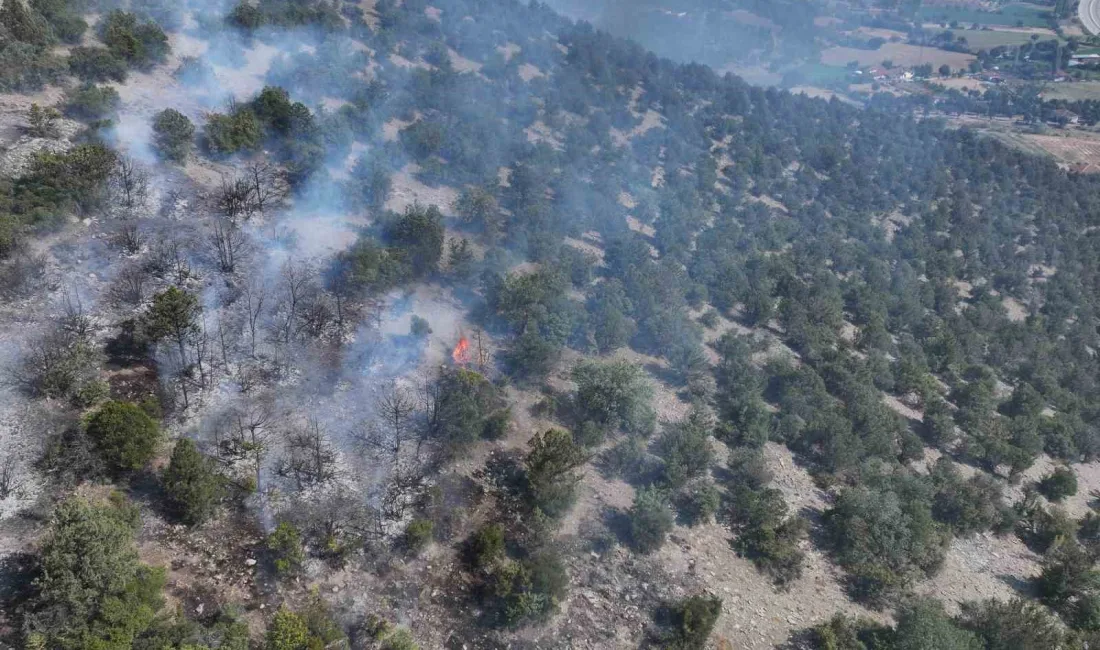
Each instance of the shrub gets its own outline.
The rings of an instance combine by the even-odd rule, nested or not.
[[[212,154],[221,155],[229,155],[242,151],[253,150],[259,147],[262,137],[261,126],[255,115],[251,110],[239,108],[229,115],[214,113],[209,114],[204,128],[203,135],[205,146]]]
[[[141,469],[154,457],[161,436],[158,424],[134,403],[112,401],[104,405],[89,418],[87,424],[87,433],[95,443],[99,453],[107,464],[115,471],[133,471]]]
[[[129,648],[138,636],[152,624],[163,604],[160,594],[165,582],[164,571],[139,564],[133,537],[140,520],[137,509],[114,496],[111,503],[96,504],[75,497],[63,502],[54,511],[49,530],[43,541],[40,554],[41,573],[33,584],[34,594],[27,606],[28,645],[61,650],[82,650],[86,648]]]
[[[415,204],[406,207],[402,215],[387,225],[385,232],[387,241],[394,247],[400,250],[412,278],[421,278],[436,274],[442,257],[445,233],[442,221],[442,215],[437,207],[433,205],[426,207]]]
[[[474,568],[487,568],[504,556],[505,546],[504,527],[500,524],[487,524],[476,531],[467,544],[467,559]]]
[[[941,602],[928,599],[917,599],[904,604],[899,610],[897,616],[898,621],[889,647],[898,650],[922,650],[934,648],[938,650],[982,650],[982,645],[972,632],[959,628],[945,612]]]
[[[664,647],[673,650],[703,650],[722,609],[722,599],[712,595],[697,595],[686,598],[670,607],[670,620],[671,628],[665,640]]]
[[[669,424],[662,435],[656,440],[655,453],[665,461],[662,472],[663,482],[672,489],[677,489],[690,480],[703,475],[709,470],[714,454],[706,424],[702,419],[694,414],[681,422]]]
[[[1058,502],[1069,496],[1076,495],[1078,488],[1077,478],[1073,470],[1067,467],[1057,467],[1039,481],[1038,486],[1039,491],[1050,501]]]
[[[419,555],[428,545],[432,539],[434,527],[433,522],[427,519],[415,519],[407,525],[404,535],[404,541],[406,549],[413,555]]]
[[[71,50],[69,58],[69,66],[71,73],[86,82],[97,82],[112,81],[121,82],[125,81],[127,74],[126,62],[116,56],[106,48],[94,47],[76,47]]]
[[[1061,539],[1073,539],[1077,532],[1077,524],[1065,511],[1058,507],[1044,508],[1032,493],[1026,493],[1023,501],[1016,506],[1020,514],[1017,529],[1018,536],[1031,548],[1038,552],[1044,552]]]
[[[165,32],[153,21],[139,21],[135,14],[114,9],[99,24],[99,36],[112,55],[134,67],[147,68],[156,63],[163,62],[170,50]]]
[[[68,69],[65,61],[51,53],[46,47],[10,40],[0,40],[0,90],[7,92],[23,92],[41,89],[46,84],[56,82],[64,76]]]
[[[960,613],[957,621],[959,626],[977,635],[984,645],[984,650],[1044,650],[1070,647],[1064,627],[1048,610],[1036,603],[1020,598],[1007,602],[991,599],[980,602],[965,602],[960,604]]]
[[[79,14],[79,8],[75,5],[64,0],[31,0],[30,6],[48,21],[53,35],[67,43],[74,44],[80,42],[87,28],[87,23]]]
[[[1010,510],[1004,501],[1001,486],[991,477],[982,473],[976,474],[969,479],[963,480],[952,462],[942,457],[932,469],[931,476],[936,492],[933,498],[932,511],[937,520],[951,527],[955,534],[964,536],[994,528],[1003,529],[1005,521],[1011,521]]]
[[[482,374],[466,369],[449,369],[442,372],[436,387],[436,406],[427,424],[431,436],[444,444],[446,452],[453,455],[462,453],[468,446],[483,436],[487,430],[488,419],[498,411],[503,401],[497,389]]]
[[[410,335],[419,339],[427,338],[432,332],[430,325],[427,320],[416,315],[413,315],[411,319],[410,331]]]
[[[502,408],[492,413],[486,418],[482,432],[482,438],[488,440],[499,440],[506,437],[511,420],[512,413],[510,408]]]
[[[1035,578],[1035,587],[1039,600],[1061,614],[1071,624],[1091,607],[1100,594],[1100,572],[1095,568],[1093,559],[1086,550],[1072,539],[1067,539],[1055,544],[1043,557],[1041,574]]]
[[[224,485],[222,477],[216,472],[210,460],[199,451],[192,440],[184,438],[178,441],[173,451],[169,465],[165,471],[163,482],[171,510],[180,520],[189,525],[201,524],[212,514],[222,496]]]
[[[646,381],[644,372],[640,367],[625,361],[602,362],[582,361],[572,369],[572,378],[578,384],[574,402],[578,413],[578,422],[592,421],[606,431],[613,431],[619,428],[629,432],[648,433],[653,429],[655,415],[650,404],[652,389]]]
[[[521,561],[507,559],[495,565],[484,586],[484,591],[499,623],[510,626],[543,620],[557,610],[560,601],[564,598],[568,585],[568,574],[557,555],[544,551],[536,553]]]
[[[179,163],[184,163],[191,150],[195,129],[189,118],[173,109],[165,109],[155,115],[153,120],[154,146],[163,158]]]
[[[611,476],[618,477],[630,482],[639,482],[643,480],[648,470],[649,458],[644,440],[631,436],[623,439],[602,453],[600,457],[600,464],[602,469]]]
[[[43,17],[19,0],[14,0],[0,5],[0,26],[6,31],[6,36],[20,42],[42,46],[49,45],[53,42],[53,33]]]
[[[112,86],[97,86],[88,82],[69,91],[66,96],[65,113],[70,116],[80,119],[95,120],[103,119],[114,114],[119,107],[120,99],[118,92]]]
[[[717,486],[708,481],[701,481],[685,487],[677,500],[677,506],[681,518],[686,525],[693,526],[709,523],[721,504],[721,494]]]
[[[574,471],[587,461],[587,455],[583,448],[573,442],[572,437],[568,432],[560,430],[550,430],[533,437],[529,444],[530,449],[525,459],[527,493],[529,505],[540,510],[550,517],[559,517],[571,507],[575,498],[575,489],[580,477]]]
[[[837,613],[829,620],[811,628],[807,636],[811,647],[817,650],[867,650],[889,647],[889,636],[892,630],[869,619],[861,618],[853,618]]]
[[[648,554],[658,550],[664,543],[667,535],[673,527],[674,520],[665,496],[655,488],[642,488],[636,494],[634,503],[628,513],[630,536],[633,547],[639,553]]]
[[[264,645],[264,650],[299,650],[309,647],[308,643],[310,635],[308,627],[304,618],[293,612],[284,605],[277,611],[267,629]]]
[[[362,156],[351,171],[345,192],[356,206],[378,210],[383,207],[390,195],[392,186],[389,169],[377,156]]]
[[[281,522],[271,534],[266,538],[266,547],[271,554],[276,572],[280,575],[287,575],[295,573],[300,569],[305,557],[301,535],[297,527],[287,522]]]
[[[755,490],[745,485],[735,484],[731,490],[728,518],[732,530],[736,536],[733,546],[741,554],[751,559],[758,569],[768,574],[779,585],[786,585],[801,576],[804,555],[798,546],[807,533],[808,526],[804,519],[796,517],[787,517],[787,506],[781,492],[770,488]]]
[[[933,518],[929,504],[917,495],[908,494],[905,489],[898,493],[891,490],[873,490],[866,487],[855,487],[842,493],[833,507],[824,514],[825,528],[830,538],[836,560],[848,571],[854,595],[879,606],[899,588],[908,584],[914,579],[931,575],[942,563],[949,535]]]
[[[44,108],[34,102],[28,112],[28,133],[34,137],[43,138],[54,138],[58,137],[57,121],[60,117],[60,113],[57,109],[50,107]]]

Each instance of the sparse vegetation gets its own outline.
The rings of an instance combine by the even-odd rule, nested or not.
[[[284,576],[293,574],[300,570],[302,564],[305,559],[301,534],[295,526],[288,522],[280,522],[268,536],[266,542],[267,549],[271,554],[275,570],[279,575]]]

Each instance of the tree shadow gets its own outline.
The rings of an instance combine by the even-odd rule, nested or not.
[[[679,374],[671,368],[661,366],[655,363],[648,363],[643,366],[646,371],[663,383],[672,387],[679,387],[683,386],[683,382]]]
[[[34,594],[33,584],[40,571],[37,557],[30,553],[14,553],[0,558],[0,647],[9,642],[12,648],[18,647],[22,630],[22,617],[21,604],[27,602]]]
[[[631,533],[630,520],[628,514],[624,511],[617,508],[607,507],[601,514],[603,523],[608,528],[622,546],[631,547],[633,543],[633,538]]]
[[[996,577],[999,581],[1009,586],[1013,591],[1019,595],[1029,597],[1035,597],[1035,592],[1033,584],[1029,581],[1010,574],[998,574]]]

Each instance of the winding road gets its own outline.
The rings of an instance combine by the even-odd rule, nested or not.
[[[1100,0],[1080,0],[1078,8],[1078,16],[1087,31],[1094,35],[1100,35]]]

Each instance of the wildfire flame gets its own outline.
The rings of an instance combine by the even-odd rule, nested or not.
[[[452,352],[452,357],[455,363],[459,365],[465,365],[470,362],[469,349],[469,342],[467,338],[463,336],[460,339]]]

